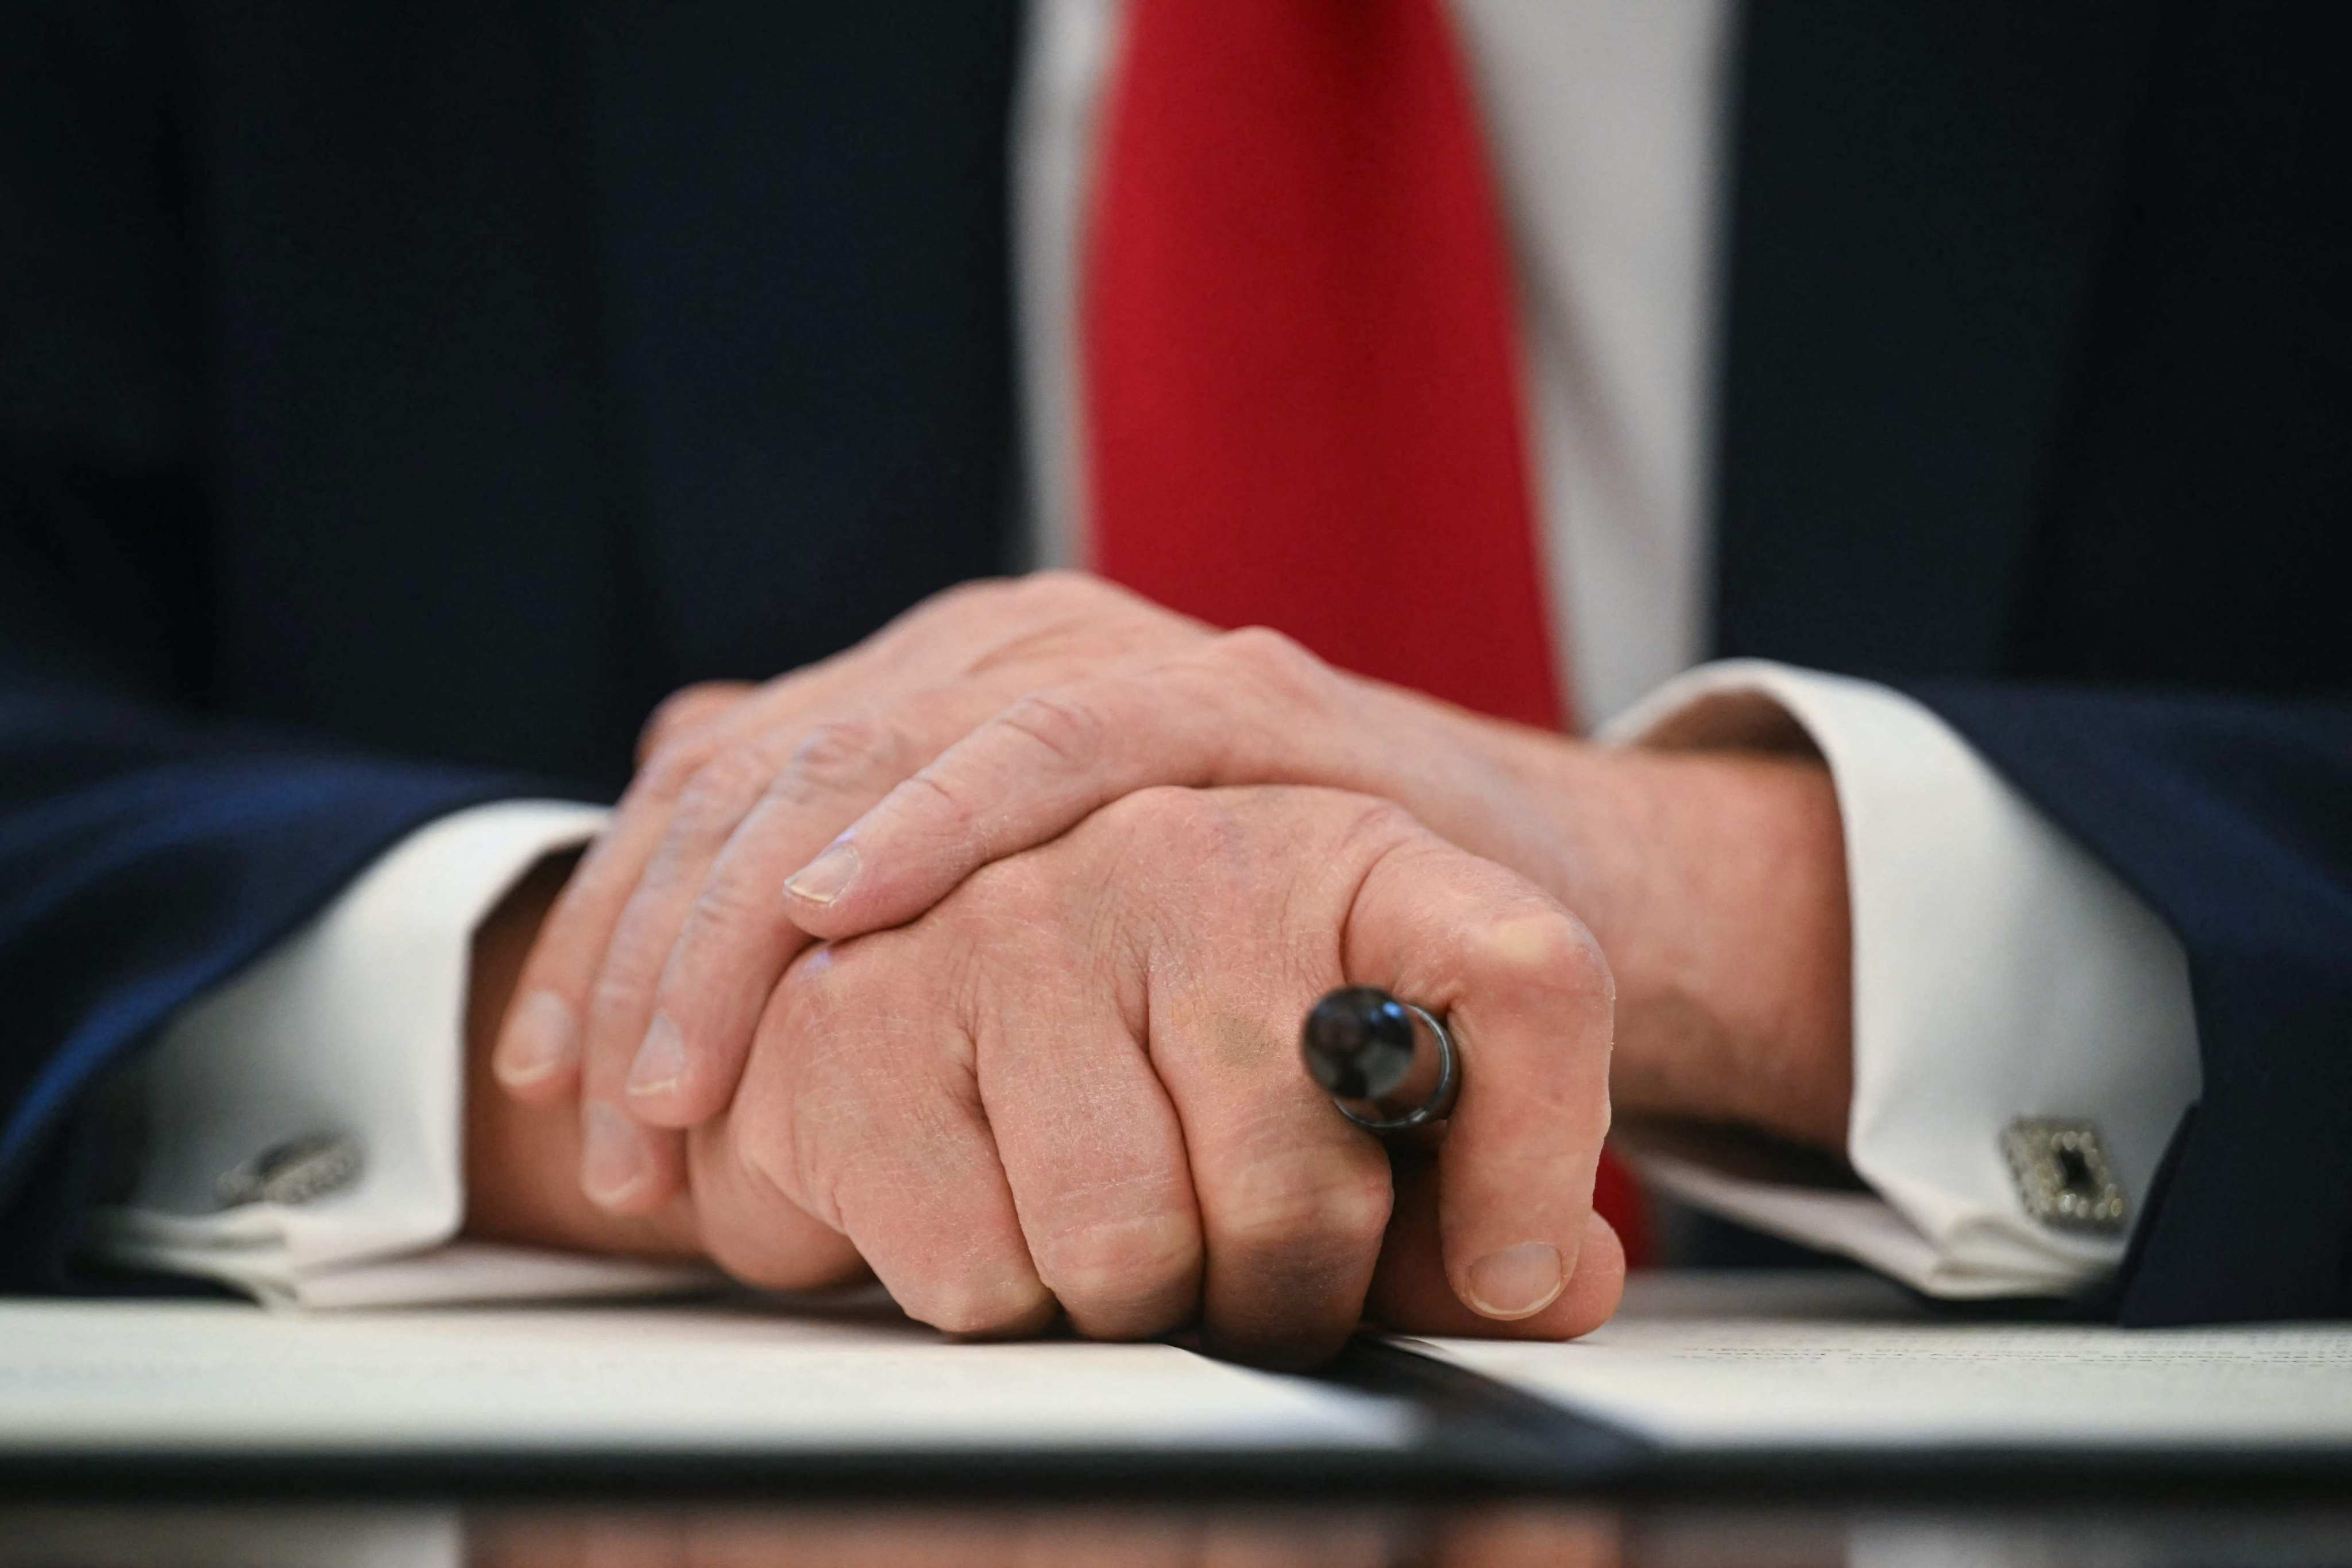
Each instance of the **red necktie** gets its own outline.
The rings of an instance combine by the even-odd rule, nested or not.
[[[1095,567],[1160,603],[1222,626],[1271,625],[1337,664],[1502,717],[1551,728],[1570,721],[1554,661],[1523,438],[1513,289],[1484,146],[1454,38],[1436,0],[1133,0],[1099,167],[1087,272],[1084,344]],[[1633,1252],[1643,1248],[1639,1211],[1621,1168],[1604,1159],[1600,1202]]]

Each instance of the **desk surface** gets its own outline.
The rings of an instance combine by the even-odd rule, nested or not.
[[[1380,1488],[1446,1484],[1551,1489],[1692,1482],[1818,1486],[1829,1476],[1888,1484],[2029,1481],[2053,1468],[2116,1481],[2332,1479],[2352,1494],[2352,1325],[2274,1325],[2159,1332],[1953,1321],[1863,1275],[1641,1277],[1616,1321],[1572,1345],[1475,1341],[1362,1342],[1329,1377],[1283,1377],[1203,1358],[1170,1344],[954,1343],[903,1318],[881,1296],[561,1310],[418,1310],[282,1315],[222,1303],[0,1302],[0,1481],[175,1480],[181,1496],[212,1496],[215,1482],[349,1487],[401,1468],[418,1495],[509,1496],[532,1486],[625,1485],[655,1500],[719,1481],[823,1497],[847,1484],[957,1490],[1063,1483]]]

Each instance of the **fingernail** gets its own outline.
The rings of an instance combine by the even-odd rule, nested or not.
[[[577,1044],[577,1025],[572,1009],[560,994],[542,989],[530,992],[516,1005],[493,1059],[493,1072],[505,1084],[520,1087],[542,1080],[566,1065],[572,1058]]]
[[[845,889],[860,869],[860,858],[853,843],[838,840],[785,882],[785,892],[799,900],[821,906],[834,902]]]
[[[608,1207],[624,1202],[644,1183],[647,1173],[645,1145],[635,1124],[617,1107],[596,1100],[585,1108],[582,1174],[583,1189],[593,1201]]]
[[[625,1094],[634,1097],[664,1094],[675,1089],[683,1075],[687,1060],[680,1031],[667,1015],[656,1013],[633,1064],[625,1084]]]
[[[1526,1318],[1550,1305],[1565,1285],[1559,1252],[1549,1244],[1538,1242],[1519,1245],[1489,1255],[1475,1262],[1468,1270],[1469,1304],[1484,1316],[1500,1320]]]

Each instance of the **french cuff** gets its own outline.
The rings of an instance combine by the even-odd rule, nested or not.
[[[1758,1176],[1682,1152],[1643,1159],[1646,1176],[1685,1201],[1807,1246],[1851,1257],[1926,1293],[1949,1298],[2076,1294],[2114,1271],[2173,1129],[2200,1087],[2186,957],[2176,937],[2113,876],[2060,832],[1925,705],[1880,684],[1745,659],[1703,666],[1668,683],[1611,725],[1609,741],[1670,749],[1780,748],[1809,741],[1831,770],[1842,816],[1853,921],[1853,1084],[1847,1157],[1868,1191],[1837,1191]]]
[[[585,843],[605,820],[599,809],[554,802],[509,801],[472,807],[425,826],[386,852],[326,910],[235,979],[179,1014],[125,1087],[144,1130],[143,1155],[128,1200],[97,1215],[95,1245],[120,1264],[215,1279],[274,1305],[318,1308],[646,1292],[705,1279],[701,1271],[454,1240],[463,1217],[464,1024],[472,935],[481,918],[544,856]]]

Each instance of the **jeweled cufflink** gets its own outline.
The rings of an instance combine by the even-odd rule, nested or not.
[[[359,1177],[363,1161],[355,1140],[341,1134],[321,1134],[286,1141],[222,1174],[215,1182],[214,1196],[218,1208],[226,1209],[258,1203],[297,1205],[311,1203],[350,1187]]]
[[[2035,1220],[2053,1228],[2103,1235],[2119,1234],[2126,1227],[2128,1203],[2115,1175],[2095,1124],[2085,1120],[2021,1118],[2010,1123],[2001,1135],[2001,1144],[2025,1210]]]

